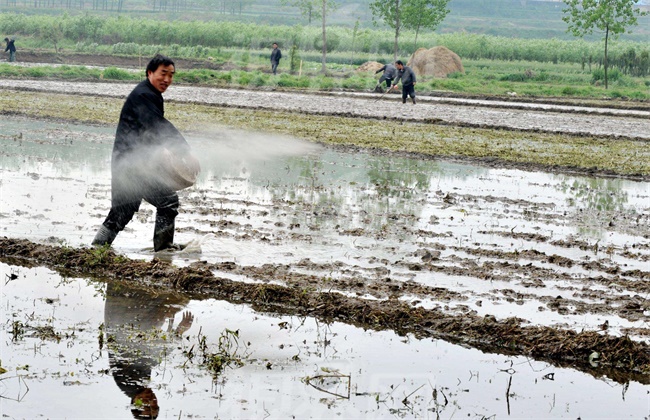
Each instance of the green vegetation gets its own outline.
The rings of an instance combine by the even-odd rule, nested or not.
[[[55,50],[50,30],[53,25],[59,27],[60,35],[57,41],[57,50],[149,56],[162,49],[174,57],[205,58],[219,56],[222,50],[231,49],[256,51],[263,50],[266,59],[271,40],[277,41],[285,51],[295,45],[305,61],[320,61],[320,46],[321,28],[310,26],[261,25],[236,22],[219,23],[196,21],[178,21],[170,22],[147,18],[141,19],[120,16],[101,19],[91,15],[35,16],[2,13],[0,17],[0,32],[17,37],[17,45],[22,48]],[[466,33],[440,34],[429,32],[419,34],[416,44],[414,31],[403,31],[400,36],[399,50],[405,57],[421,47],[445,46],[455,52],[463,59],[521,60],[560,63],[601,63],[605,56],[600,43],[582,40],[538,39],[522,39]],[[332,26],[328,30],[328,37],[336,38],[336,44],[328,46],[328,62],[358,64],[370,60],[391,58],[394,51],[394,31],[381,29],[358,29]],[[650,65],[648,43],[621,40],[609,43],[610,62],[620,57],[628,61],[641,60],[640,65]]]
[[[639,0],[632,0],[602,1],[596,2],[592,0],[564,0],[568,7],[565,11],[567,15],[562,19],[570,25],[568,31],[579,37],[593,33],[594,30],[598,30],[604,34],[604,77],[605,87],[607,90],[608,84],[608,49],[610,36],[614,38],[623,33],[629,30],[629,28],[638,24],[638,17],[647,15],[647,12],[643,12],[633,7]]]
[[[417,39],[420,29],[429,28],[433,31],[444,19],[450,11],[447,7],[450,0],[376,0],[370,3],[370,8],[373,15],[373,22],[381,21],[394,31],[394,40],[393,57],[395,61],[398,56],[399,38],[402,30],[410,29],[415,31],[415,40],[414,45],[417,45]]]
[[[594,169],[626,175],[650,175],[650,153],[647,142],[622,139],[613,140],[594,137],[500,130],[402,122],[396,127],[387,129],[386,121],[330,116],[306,115],[297,113],[255,110],[171,102],[166,105],[166,115],[180,130],[201,132],[203,128],[214,133],[215,125],[269,133],[283,134],[326,144],[409,152],[442,157],[460,157],[479,160],[486,158],[517,164],[575,168]],[[0,95],[0,113],[17,113],[30,117],[69,120],[73,118],[82,123],[114,125],[124,100],[113,98],[30,92],[21,92],[20,95]],[[101,254],[90,261],[102,259]],[[395,136],[395,129],[399,129],[400,135]],[[47,106],[55,101],[56,107]]]
[[[82,15],[88,13],[104,17],[117,15],[175,21],[209,21],[215,24],[233,21],[269,25],[320,25],[320,7],[316,6],[317,0],[245,0],[202,0],[187,2],[175,2],[139,0],[115,1],[76,0],[72,2],[50,2],[22,0],[9,0],[3,4],[3,10],[11,13],[60,15],[64,12],[73,15]],[[519,0],[450,0],[449,5],[450,13],[437,29],[443,33],[471,33],[501,36],[509,38],[572,39],[566,32],[566,25],[562,20],[563,3],[557,1]],[[371,13],[368,0],[335,0],[337,8],[328,12],[327,25],[353,27],[358,23],[361,28],[373,28]],[[640,20],[638,29],[626,35],[626,39],[646,43],[650,32],[650,16]],[[598,36],[590,36],[589,40],[598,40]]]
[[[372,73],[356,73],[355,68],[368,61],[393,62],[395,35],[394,30],[362,28],[358,20],[353,28],[338,26],[327,27],[327,71],[322,75],[321,27],[312,26],[263,25],[240,22],[174,21],[124,16],[103,17],[90,14],[36,15],[1,13],[0,31],[17,37],[19,61],[21,51],[54,52],[61,55],[72,54],[106,55],[137,59],[140,68],[129,71],[115,67],[101,70],[75,66],[44,66],[28,68],[0,65],[0,77],[59,78],[70,80],[138,80],[142,78],[142,69],[148,58],[159,52],[180,60],[184,59],[204,64],[203,68],[187,70],[178,66],[177,83],[224,86],[263,87],[326,90],[342,89],[371,90],[377,82]],[[607,83],[604,71],[604,53],[601,41],[511,38],[467,33],[421,33],[403,30],[399,38],[399,50],[404,60],[419,47],[445,46],[460,56],[466,72],[453,74],[445,79],[422,78],[416,89],[421,94],[443,91],[467,94],[554,96],[564,97],[649,99],[650,51],[648,43],[617,40],[609,40]],[[280,76],[269,76],[270,40],[279,41],[285,57],[280,64]],[[483,4],[488,9],[505,1]],[[460,0],[450,2],[450,8],[463,4]],[[611,90],[605,90],[605,85],[611,83]]]
[[[240,356],[239,334],[239,330],[231,330],[226,328],[219,337],[217,349],[213,352],[209,344],[206,336],[199,332],[197,345],[192,345],[188,350],[184,350],[183,353],[186,358],[185,366],[189,363],[193,362],[195,357],[200,356],[200,364],[206,368],[212,374],[214,379],[217,380],[223,371],[229,367],[240,367],[244,365],[243,359],[246,355]],[[197,352],[194,351],[195,347],[197,347]]]
[[[647,79],[625,75],[617,70],[610,71],[610,90],[605,90],[602,82],[604,75],[602,68],[595,68],[591,71],[576,64],[557,64],[520,61],[510,62],[491,60],[464,60],[465,74],[455,72],[444,79],[422,77],[416,88],[419,94],[434,94],[444,92],[473,95],[510,95],[540,97],[622,98],[644,101],[650,100],[650,86]],[[283,73],[276,76],[269,74],[265,60],[255,60],[248,63],[248,70],[178,69],[174,83],[219,87],[274,88],[329,91],[336,90],[371,91],[378,81],[373,73],[355,73],[352,66],[332,66],[332,72],[326,76],[318,74],[318,63],[304,63],[302,75]],[[103,70],[81,66],[65,66],[19,67],[7,64],[0,64],[0,78],[42,78],[95,81],[99,80],[138,81],[144,77],[140,70],[128,71],[111,67]],[[287,71],[290,64],[285,62],[279,69]],[[238,64],[237,55],[233,54],[234,65]]]

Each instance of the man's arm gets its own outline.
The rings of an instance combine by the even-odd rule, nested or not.
[[[397,86],[399,82],[402,78],[403,74],[403,72],[398,71],[397,73],[397,77],[395,78],[392,86],[391,89],[397,87]]]
[[[139,120],[143,130],[143,139],[145,143],[163,145],[173,151],[183,153],[189,151],[190,147],[182,135],[171,122],[165,118],[162,109],[162,103],[160,97],[152,92],[143,92],[136,98],[137,104],[135,110],[136,116]]]

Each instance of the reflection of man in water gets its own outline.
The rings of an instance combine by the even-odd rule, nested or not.
[[[106,294],[105,313],[105,326],[111,371],[118,386],[131,400],[133,417],[139,419],[156,419],[159,412],[157,397],[149,385],[152,368],[158,365],[166,355],[168,345],[174,334],[180,335],[190,328],[193,321],[192,313],[186,311],[177,327],[173,329],[173,317],[188,302],[187,298],[175,293],[156,294],[155,292],[109,283]],[[161,328],[167,322],[166,330]]]

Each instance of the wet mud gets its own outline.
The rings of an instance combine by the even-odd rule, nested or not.
[[[391,329],[401,334],[412,334],[418,338],[433,337],[471,346],[485,351],[511,355],[523,355],[550,362],[558,366],[570,366],[587,372],[597,377],[606,375],[616,381],[625,382],[631,379],[646,384],[650,383],[650,347],[647,343],[634,341],[627,337],[615,337],[595,331],[575,332],[540,326],[529,326],[515,317],[499,321],[490,316],[481,317],[470,312],[456,315],[447,314],[440,310],[419,308],[398,299],[406,294],[425,294],[442,302],[449,299],[448,292],[431,288],[391,285],[389,279],[383,282],[335,281],[332,287],[360,294],[370,293],[387,299],[376,300],[360,299],[320,290],[327,280],[313,275],[307,276],[291,273],[290,267],[267,265],[260,267],[241,266],[233,262],[210,264],[199,262],[182,269],[162,260],[132,261],[116,254],[110,249],[77,249],[33,243],[29,241],[1,238],[0,243],[2,262],[24,266],[43,265],[67,275],[84,276],[109,280],[119,274],[120,281],[145,282],[153,286],[177,289],[190,293],[193,298],[218,298],[234,303],[247,303],[257,310],[316,317],[326,322],[340,321],[375,330]],[[641,317],[647,301],[643,299],[624,299],[621,310],[633,317]],[[212,274],[223,271],[245,275],[260,280],[262,284],[248,284],[234,281]],[[558,299],[548,305],[554,310],[566,310],[574,304]],[[595,352],[599,354],[597,366],[590,357]],[[279,280],[285,285],[269,284]],[[311,265],[307,259],[301,265]],[[516,296],[512,298],[523,299],[527,296]]]
[[[193,132],[192,145],[201,145],[205,177],[196,187],[182,192],[177,231],[181,238],[211,237],[233,252],[229,255],[205,252],[178,263],[179,257],[139,259],[138,240],[147,229],[154,211],[144,206],[120,239],[129,237],[127,250],[86,247],[107,209],[110,186],[107,171],[111,137],[61,128],[40,130],[35,140],[17,132],[3,137],[4,189],[12,201],[0,213],[8,235],[0,239],[0,261],[13,266],[46,266],[64,275],[122,280],[185,292],[195,299],[221,299],[233,303],[245,303],[262,312],[314,317],[325,322],[344,322],[370,330],[391,330],[404,335],[437,338],[487,352],[526,356],[620,382],[650,383],[650,222],[648,174],[634,170],[633,174],[563,165],[553,174],[579,173],[583,178],[537,178],[534,171],[550,167],[539,163],[515,163],[493,158],[464,158],[482,165],[471,177],[455,166],[438,168],[436,157],[415,152],[367,149],[351,144],[326,145],[321,155],[307,159],[311,149],[301,149],[270,169],[272,158],[249,161],[238,155],[210,165],[208,157],[232,147],[226,142]],[[604,142],[632,142],[641,148],[635,156],[642,166],[646,132],[636,135],[615,119],[588,131]],[[270,125],[278,114],[260,114],[257,93],[250,94],[248,118]],[[63,200],[84,216],[52,211]],[[622,119],[642,131],[648,122],[635,116]],[[63,192],[82,190],[77,197],[59,198],[48,190]],[[327,124],[302,126],[301,130],[327,132]],[[119,97],[124,92],[102,85],[103,95]],[[590,123],[583,121],[574,132],[577,137]],[[268,147],[284,150],[295,146],[271,143]],[[246,153],[260,148],[261,143],[246,144]],[[230,105],[217,111],[226,114],[239,107]],[[32,224],[50,226],[38,228],[38,235],[30,233]],[[67,150],[79,146],[81,158]],[[525,170],[524,174],[509,172],[512,167]],[[101,110],[103,98],[92,105]],[[267,101],[279,99],[269,91]],[[335,119],[338,111],[331,111],[328,118]],[[37,239],[49,229],[55,233]],[[515,125],[507,131],[519,134]],[[60,169],[71,162],[73,169]],[[90,163],[90,154],[100,156]],[[35,149],[23,149],[33,142]]]
[[[650,140],[650,110],[619,110],[612,108],[575,107],[540,103],[529,103],[527,107],[520,103],[515,104],[499,101],[480,101],[460,100],[456,103],[434,97],[423,96],[417,105],[401,104],[401,96],[396,94],[381,96],[375,94],[354,92],[335,92],[327,94],[316,93],[214,88],[190,86],[176,86],[165,94],[166,101],[232,108],[292,112],[301,114],[378,120],[397,123],[403,122],[412,123],[437,124],[484,129],[512,130],[531,133],[550,133],[575,136],[594,136],[603,138],[626,139],[646,141]],[[0,88],[33,91],[112,97],[125,97],[133,87],[133,83],[111,83],[65,82],[41,80],[1,80]]]
[[[294,93],[290,95],[273,92],[262,92],[201,88],[181,88],[176,102],[168,103],[167,113],[177,126],[187,132],[212,132],[224,126],[256,131],[266,131],[289,135],[328,145],[352,153],[368,151],[380,155],[432,160],[440,158],[495,168],[507,168],[602,177],[617,177],[645,181],[650,180],[650,168],[646,135],[650,132],[650,113],[646,119],[627,116],[579,116],[575,121],[568,115],[573,132],[557,132],[554,117],[557,113],[542,109],[511,115],[512,110],[489,110],[499,122],[497,127],[483,118],[484,112],[471,106],[456,105],[448,109],[448,117],[429,119],[427,115],[440,112],[442,108],[434,103],[424,104],[417,110],[423,118],[420,122],[410,108],[405,113],[391,103],[379,104],[367,97],[350,98]],[[8,88],[7,95],[0,96],[0,113],[55,121],[113,125],[117,119],[122,100],[132,86],[112,83],[66,83],[43,81],[11,81],[0,81],[0,87]],[[547,128],[541,127],[522,132],[518,127],[537,124],[541,117],[546,120]],[[356,111],[340,113],[340,104],[348,104]],[[455,119],[459,114],[472,120],[470,124]],[[505,118],[514,118],[517,122],[514,126]],[[311,109],[304,108],[300,104],[307,104]],[[607,125],[607,132],[600,131]],[[633,133],[645,133],[639,137]]]

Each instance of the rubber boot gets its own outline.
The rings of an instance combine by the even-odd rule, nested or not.
[[[91,245],[94,246],[102,246],[108,244],[110,245],[115,239],[118,233],[118,232],[112,230],[103,225],[102,224],[100,228],[94,238]]]
[[[172,248],[176,249],[173,243],[175,227],[175,222],[166,218],[160,217],[156,217],[155,227],[153,240],[154,246],[154,252],[157,252],[166,249]]]
[[[414,98],[412,98],[412,102],[414,106],[416,103],[416,99]]]

